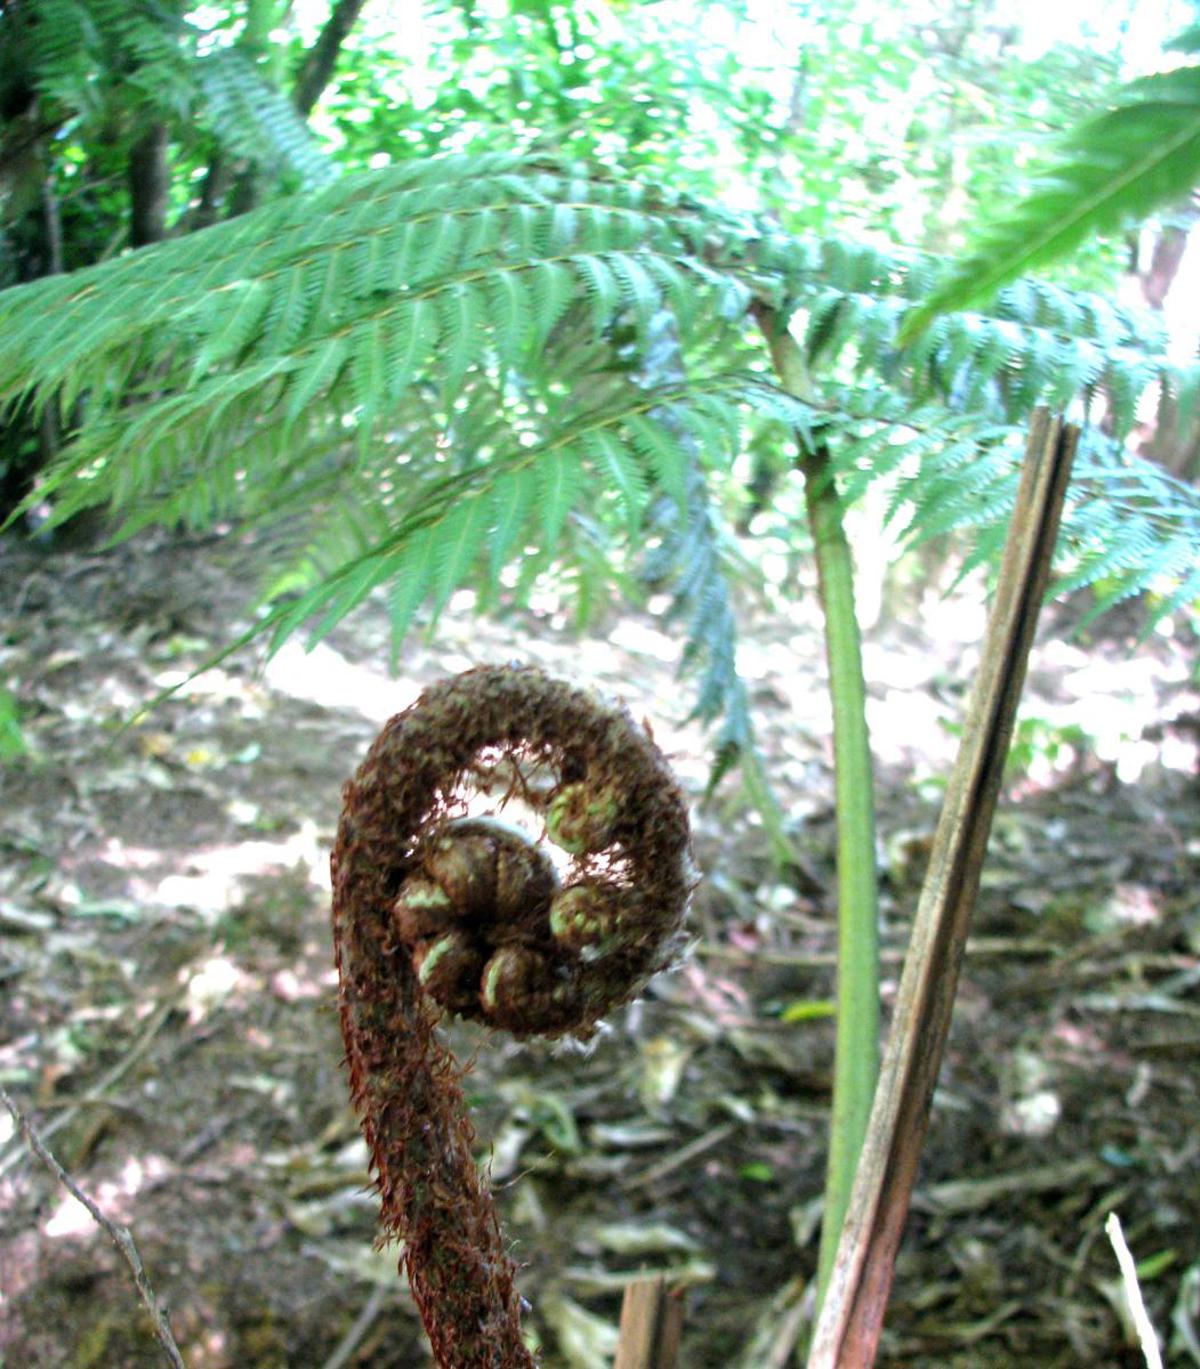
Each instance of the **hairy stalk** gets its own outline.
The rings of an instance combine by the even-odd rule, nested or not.
[[[833,716],[837,833],[838,912],[837,1012],[833,1098],[818,1276],[818,1298],[823,1297],[849,1198],[871,1108],[879,1067],[878,909],[875,869],[875,828],[872,767],[865,713],[865,690],[859,630],[855,611],[852,560],[828,450],[820,443],[811,448],[800,438],[808,518],[813,536],[823,614]],[[799,399],[812,401],[813,389],[803,353],[773,310],[759,304],[755,312],[783,387]]]
[[[333,930],[351,1095],[367,1141],[381,1204],[381,1236],[403,1242],[402,1262],[438,1363],[446,1369],[528,1369],[536,1363],[522,1337],[515,1274],[488,1190],[474,1159],[475,1136],[460,1084],[462,1070],[435,1030],[444,1013],[453,1013],[524,1036],[591,1036],[600,1017],[628,999],[677,953],[690,876],[686,807],[664,759],[627,714],[531,669],[477,669],[434,686],[386,725],[347,786],[333,859]],[[471,794],[498,810],[517,798],[563,847],[563,878],[532,837],[490,817],[465,816]]]

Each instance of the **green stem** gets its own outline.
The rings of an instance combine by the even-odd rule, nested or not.
[[[828,449],[822,443],[809,448],[802,437],[800,467],[804,475],[807,512],[813,537],[823,615],[833,717],[837,834],[838,920],[837,1015],[832,1111],[818,1277],[818,1299],[823,1297],[837,1245],[872,1104],[879,1069],[878,919],[872,766],[865,712],[865,691],[860,638],[854,604],[853,563]],[[772,310],[760,305],[755,314],[768,342],[782,386],[799,399],[812,400],[813,387],[803,352]]]

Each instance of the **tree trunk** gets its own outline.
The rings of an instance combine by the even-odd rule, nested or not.
[[[219,147],[214,149],[202,184],[199,202],[189,213],[187,220],[187,230],[192,231],[206,227],[218,221],[232,181],[232,171],[228,160]]]
[[[1134,272],[1144,301],[1153,310],[1165,314],[1168,326],[1179,326],[1177,295],[1170,298],[1189,246],[1189,234],[1200,208],[1194,204],[1173,222],[1163,227],[1155,239],[1145,266],[1136,261]],[[1141,454],[1159,464],[1178,479],[1195,480],[1200,474],[1200,415],[1181,423],[1176,395],[1162,385],[1153,425],[1147,425],[1137,446]],[[1191,252],[1199,250],[1195,243],[1191,243]]]
[[[169,141],[168,129],[164,122],[155,121],[132,146],[129,157],[128,173],[131,203],[130,240],[132,246],[137,247],[160,241],[165,235],[170,180],[167,154]]]
[[[1144,300],[1154,310],[1161,311],[1181,263],[1188,243],[1188,228],[1175,224],[1162,228],[1151,252],[1150,261],[1145,269],[1137,272]]]
[[[317,41],[309,51],[300,72],[293,97],[296,108],[304,117],[310,113],[332,76],[341,46],[363,7],[365,0],[337,0]]]
[[[34,421],[27,405],[16,403],[0,407],[0,523],[33,491],[38,474],[56,455],[61,445],[61,429],[55,404],[47,404],[39,420]],[[60,273],[63,269],[62,225],[58,201],[48,174],[42,183],[36,208],[26,215],[18,226],[23,230],[19,235],[23,248],[18,265],[19,279],[23,281]]]

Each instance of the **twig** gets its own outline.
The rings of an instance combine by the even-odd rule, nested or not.
[[[26,1115],[1,1084],[0,1099],[8,1110],[30,1149],[65,1189],[84,1206],[97,1224],[107,1233],[130,1268],[140,1299],[150,1315],[156,1337],[161,1344],[166,1360],[176,1369],[187,1369],[171,1332],[165,1311],[160,1306],[149,1280],[132,1236],[127,1228],[117,1225],[109,1219],[63,1168],[47,1148]]]
[[[733,1122],[720,1125],[694,1140],[663,1160],[651,1165],[623,1185],[626,1192],[647,1187],[660,1180],[677,1169],[688,1164],[699,1155],[724,1141],[737,1127]]]
[[[1122,1277],[1122,1287],[1130,1315],[1144,1355],[1148,1369],[1163,1369],[1163,1362],[1155,1330],[1151,1322],[1142,1297],[1135,1264],[1124,1236],[1119,1218],[1113,1211],[1106,1220],[1105,1230],[1113,1247]]]
[[[40,1134],[45,1141],[70,1123],[84,1106],[99,1101],[107,1090],[128,1072],[146,1051],[179,1001],[179,995],[173,995],[170,1000],[162,1004],[153,1015],[141,1035],[128,1052],[105,1074],[80,1097],[68,1106],[43,1128]],[[23,1153],[20,1148],[14,1146],[11,1152],[0,1157],[0,1177],[4,1176],[22,1157]]]
[[[324,1363],[321,1369],[343,1369],[382,1309],[388,1292],[382,1284],[377,1284],[358,1315],[333,1352]]]
[[[912,1199],[913,1209],[945,1213],[957,1213],[983,1210],[1016,1195],[1026,1195],[1089,1187],[1106,1177],[1105,1166],[1098,1160],[1087,1158],[1082,1160],[999,1174],[980,1179],[946,1181],[915,1192]]]
[[[627,1285],[624,1295],[614,1369],[675,1369],[683,1323],[683,1304],[678,1292],[668,1289],[664,1276],[637,1279]]]

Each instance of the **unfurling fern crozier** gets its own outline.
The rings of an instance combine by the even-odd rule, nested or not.
[[[461,1088],[462,1071],[435,1029],[443,1014],[455,1014],[523,1036],[590,1036],[601,1018],[631,997],[678,954],[690,875],[685,801],[660,752],[626,713],[532,669],[484,668],[439,683],[386,725],[347,787],[333,860],[333,926],[351,1095],[365,1135],[381,1200],[381,1231],[403,1242],[402,1261],[438,1363],[454,1369],[515,1369],[536,1363],[522,1339],[514,1267],[474,1156],[475,1137]],[[472,793],[500,810],[517,802],[540,822],[560,852],[558,869],[537,837],[493,816],[468,815]]]

